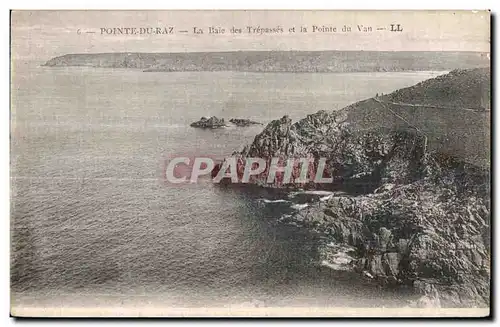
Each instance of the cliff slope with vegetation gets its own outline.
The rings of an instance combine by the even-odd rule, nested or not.
[[[371,177],[377,186],[388,172],[384,167],[392,164],[393,160],[403,156],[414,166],[424,154],[445,158],[449,158],[488,170],[490,163],[490,69],[472,69],[470,70],[458,70],[423,82],[411,87],[399,90],[387,95],[361,101],[337,111],[320,111],[294,123],[286,116],[269,123],[261,133],[257,135],[252,143],[244,148],[239,155],[246,157],[270,158],[276,155],[285,158],[311,157],[316,161],[321,157],[327,158],[327,175],[335,177],[338,181],[336,185],[347,180]],[[318,188],[318,185],[301,185],[293,186]],[[278,179],[274,184],[265,186],[280,186]],[[266,176],[267,171],[263,171],[262,178]],[[265,181],[255,178],[257,183]]]

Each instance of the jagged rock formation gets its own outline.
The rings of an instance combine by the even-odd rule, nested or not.
[[[178,71],[242,71],[265,72],[373,72],[396,71],[442,71],[460,68],[471,68],[489,65],[489,61],[483,53],[467,52],[387,52],[379,51],[375,52],[367,51],[235,51],[232,52],[159,53],[107,53],[85,54],[69,54],[53,58],[47,62],[44,66],[83,66],[113,68],[129,68],[153,71],[173,72]]]
[[[244,127],[252,125],[262,125],[261,123],[247,119],[243,119],[233,118],[229,120],[229,122],[239,127]]]
[[[447,307],[489,306],[490,252],[489,238],[490,234],[490,201],[486,186],[478,187],[472,179],[484,180],[484,175],[458,175],[449,166],[447,174],[429,174],[426,178],[407,184],[386,183],[373,194],[354,196],[339,196],[300,211],[296,214],[281,220],[314,230],[337,244],[355,247],[354,260],[349,263],[352,269],[390,285],[411,285],[421,297],[413,305],[418,306],[427,305]],[[329,258],[328,248],[324,248],[324,257]]]
[[[375,129],[368,131],[357,131],[350,129],[346,121],[345,112],[336,112],[330,113],[321,111],[293,124],[289,117],[285,116],[272,122],[257,136],[252,144],[236,155],[243,160],[246,157],[267,159],[268,166],[265,171],[256,176],[252,176],[255,183],[269,187],[276,187],[307,188],[314,189],[321,188],[336,189],[350,187],[354,188],[361,187],[366,191],[378,187],[381,183],[392,181],[406,182],[419,178],[422,168],[419,161],[423,154],[423,147],[426,139],[417,133],[413,132],[388,131],[384,129]],[[314,161],[309,168],[308,177],[310,181],[306,183],[294,182],[299,179],[299,170],[300,166],[298,160],[290,183],[284,184],[280,179],[283,174],[278,173],[274,183],[267,183],[268,168],[272,157],[278,157],[284,160],[290,158],[310,158]],[[327,164],[322,176],[327,177],[334,177],[335,181],[331,184],[321,185],[315,184],[313,180],[318,167],[319,158],[327,158]],[[406,174],[393,174],[396,167],[406,168]]]
[[[327,158],[326,175],[334,177],[334,184],[297,183],[295,170],[290,184],[282,185],[279,174],[274,183],[266,183],[267,170],[250,181],[267,187],[318,188],[347,191],[352,195],[335,197],[283,218],[282,221],[300,225],[322,234],[325,238],[338,245],[355,248],[350,267],[387,284],[396,285],[411,285],[421,297],[412,305],[421,306],[472,307],[489,305],[490,256],[489,113],[483,109],[490,104],[483,94],[488,94],[490,77],[488,68],[453,72],[383,97],[362,101],[336,112],[320,111],[294,123],[286,116],[269,123],[251,144],[236,154],[242,163],[245,157],[260,157],[270,161],[270,157],[291,158],[309,157],[316,163],[320,157]],[[317,166],[307,175],[312,177]],[[326,253],[323,258],[334,257]]]
[[[190,124],[191,127],[204,128],[212,128],[212,129],[224,127],[226,126],[224,119],[225,118],[220,119],[214,116],[210,116],[212,117],[203,117],[198,121],[194,122]]]

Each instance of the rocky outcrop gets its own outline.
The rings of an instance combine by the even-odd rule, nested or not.
[[[229,120],[229,122],[239,127],[244,127],[252,125],[262,125],[261,123],[247,119],[246,119],[233,118]]]
[[[204,128],[210,128],[212,129],[225,127],[226,125],[223,117],[220,119],[214,116],[210,116],[212,117],[203,117],[198,121],[194,122],[190,125],[191,127]]]
[[[217,128],[226,127],[227,125],[225,122],[224,118],[219,118],[215,116],[209,117],[203,117],[198,121],[194,122],[190,125],[191,127],[206,128]],[[262,125],[261,123],[247,119],[240,119],[234,118],[229,120],[230,123],[235,125],[239,127],[246,127],[252,125]]]
[[[442,175],[430,176],[412,183],[403,185],[387,184],[372,194],[353,196],[339,196],[302,210],[294,215],[285,217],[282,221],[300,225],[316,231],[335,244],[355,248],[354,259],[349,263],[352,269],[386,284],[393,285],[411,285],[421,297],[413,305],[417,306],[438,304],[444,307],[469,307],[489,305],[490,253],[489,243],[490,229],[489,193],[486,188],[476,187],[472,176],[456,176],[453,172],[454,180],[449,180]],[[323,257],[328,258],[330,249],[325,246]]]
[[[476,96],[485,80],[489,81],[489,69],[454,72],[380,98],[365,100],[335,112],[320,111],[294,123],[286,116],[269,123],[253,142],[235,154],[241,163],[247,157],[271,158],[310,158],[317,169],[318,158],[326,158],[325,174],[334,178],[334,183],[317,185],[313,182],[299,183],[294,169],[292,183],[284,185],[278,175],[272,183],[267,183],[267,170],[251,179],[253,183],[268,187],[282,187],[338,190],[347,191],[348,195],[333,197],[327,201],[321,201],[280,220],[313,230],[321,234],[331,246],[321,247],[321,261],[336,269],[349,267],[386,285],[398,286],[409,285],[419,297],[412,305],[418,306],[472,307],[489,305],[490,255],[490,208],[488,140],[489,130],[489,115],[482,110],[475,110],[488,105],[483,96]],[[451,89],[453,100],[451,110],[438,94]],[[410,104],[412,89],[423,104]],[[353,249],[348,255],[342,255],[340,249]],[[461,150],[471,145],[466,151],[455,151],[454,144]],[[463,113],[470,113],[469,119],[463,120]],[[316,169],[307,174],[311,180]],[[387,101],[403,101],[402,105]]]
[[[293,125],[290,118],[286,116],[272,122],[256,137],[251,145],[246,147],[236,155],[243,162],[245,157],[260,158],[266,159],[268,168],[272,157],[278,157],[284,160],[291,158],[310,158],[311,162],[307,176],[309,181],[305,183],[299,181],[299,171],[300,166],[297,160],[290,183],[283,183],[281,179],[282,175],[278,173],[273,183],[267,183],[268,169],[256,176],[252,176],[252,181],[257,184],[268,187],[279,187],[316,189],[320,188],[333,190],[349,188],[353,191],[358,190],[364,192],[374,189],[387,182],[409,182],[419,178],[422,168],[422,157],[425,145],[425,138],[414,131],[388,131],[384,129],[376,129],[369,131],[356,131],[351,129],[345,121],[346,116],[344,111],[328,113],[324,110],[310,115]],[[324,177],[334,177],[334,183],[322,185],[314,183],[315,173],[322,173]],[[320,158],[326,158],[326,168],[321,172],[317,171]],[[400,173],[402,167],[406,168],[405,173]],[[400,169],[397,173],[394,169]]]

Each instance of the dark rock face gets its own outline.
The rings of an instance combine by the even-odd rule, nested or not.
[[[244,127],[252,125],[262,125],[261,123],[247,119],[242,119],[232,118],[234,119],[230,119],[229,122],[235,125],[240,127]]]
[[[344,111],[329,113],[325,111],[320,111],[305,118],[294,124],[287,115],[268,124],[261,134],[256,136],[252,144],[244,148],[237,156],[243,161],[244,157],[261,158],[266,159],[269,166],[272,157],[278,157],[284,160],[291,158],[310,158],[312,162],[308,174],[309,182],[296,182],[299,178],[298,162],[290,183],[285,184],[280,181],[279,175],[273,183],[267,183],[268,170],[254,177],[253,182],[267,187],[316,188],[336,189],[349,187],[355,189],[360,187],[370,191],[386,182],[405,182],[417,179],[421,173],[423,149],[425,141],[423,137],[412,131],[394,131],[376,130],[359,132],[350,128]],[[319,158],[326,158],[326,166],[323,177],[334,177],[334,184],[317,185],[313,182],[318,166]]]
[[[353,269],[370,275],[385,284],[412,285],[418,293],[424,297],[414,304],[418,306],[425,302],[436,303],[446,307],[488,306],[489,302],[489,278],[490,274],[489,243],[484,241],[489,237],[490,205],[487,193],[471,189],[465,192],[456,186],[462,182],[449,183],[429,177],[412,183],[403,185],[385,184],[383,189],[371,194],[353,197],[347,196],[335,197],[317,206],[311,206],[284,220],[315,230],[337,243],[356,247],[355,259],[351,263]]]
[[[194,122],[190,125],[191,127],[204,128],[219,128],[224,127],[226,126],[225,122],[223,118],[220,119],[214,116],[208,118],[206,117],[201,117],[200,121]]]

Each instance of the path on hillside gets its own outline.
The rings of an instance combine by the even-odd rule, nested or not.
[[[418,107],[422,107],[440,109],[458,109],[477,112],[481,112],[490,111],[490,109],[489,108],[485,109],[481,108],[472,108],[460,107],[440,106],[433,105],[419,104],[415,104],[399,102],[383,101],[377,98],[373,98],[375,101],[381,104],[398,105],[403,106]]]

